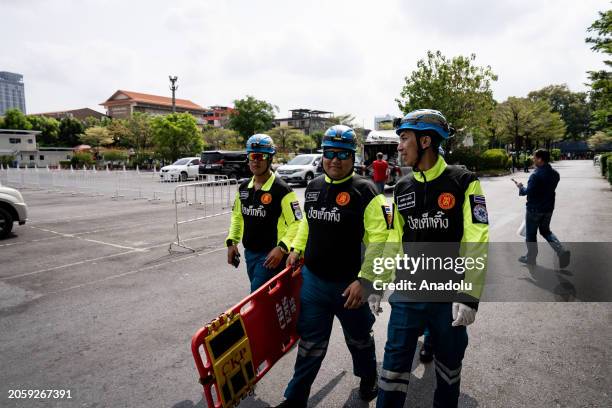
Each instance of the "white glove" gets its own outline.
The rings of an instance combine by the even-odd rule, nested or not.
[[[381,299],[382,297],[380,295],[376,294],[370,294],[368,297],[368,302],[370,309],[375,316],[378,316],[381,311],[382,313],[382,309],[380,306]]]
[[[475,319],[476,314],[476,310],[462,303],[452,303],[452,313],[453,319],[452,326],[458,326],[462,325],[467,326],[473,323]]]

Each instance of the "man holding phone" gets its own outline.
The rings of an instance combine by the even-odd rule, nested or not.
[[[555,203],[555,191],[560,179],[559,173],[550,166],[550,153],[544,149],[539,149],[534,152],[534,164],[536,168],[529,179],[527,187],[513,179],[512,180],[518,188],[520,196],[527,196],[525,224],[526,224],[526,234],[527,254],[518,258],[519,262],[528,265],[535,265],[538,252],[537,235],[538,230],[555,251],[559,259],[560,268],[566,268],[570,262],[570,251],[566,250],[550,229],[550,225]]]
[[[250,171],[254,174],[252,178],[241,183],[236,193],[229,232],[226,242],[227,248],[227,262],[237,268],[240,261],[237,243],[242,241],[245,251],[245,258],[252,293],[281,270],[284,265],[284,259],[298,230],[302,217],[302,212],[295,192],[281,179],[276,178],[271,170],[271,165],[275,150],[271,137],[264,134],[256,134],[249,138],[246,145]]]

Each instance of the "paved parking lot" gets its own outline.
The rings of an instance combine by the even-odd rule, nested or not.
[[[0,244],[0,406],[159,407],[187,408],[204,406],[190,350],[190,339],[197,329],[241,299],[249,291],[244,265],[237,270],[225,264],[225,238],[230,215],[224,215],[181,226],[181,236],[196,252],[168,253],[168,245],[175,240],[173,204],[167,199],[156,202],[126,198],[111,201],[110,196],[69,195],[28,188],[22,190],[30,211],[28,224],[15,227],[13,236]],[[506,278],[497,290],[533,291],[543,302],[482,302],[476,323],[469,328],[470,344],[464,361],[461,406],[607,406],[612,388],[610,350],[612,310],[611,302],[565,302],[546,285],[538,285],[537,274],[510,262],[500,273]],[[552,228],[563,242],[612,242],[612,191],[589,161],[556,163],[562,178]],[[356,398],[358,382],[352,374],[349,354],[336,324],[328,354],[313,388],[310,404],[318,407],[367,406]],[[482,180],[490,211],[491,241],[521,245],[515,232],[523,215],[523,205],[508,177]],[[295,350],[278,363],[257,387],[255,396],[242,404],[247,407],[262,407],[280,402],[295,360]],[[430,406],[435,378],[433,367],[415,364],[406,407]],[[8,399],[9,389],[71,389],[71,400],[36,401]],[[382,358],[389,308],[385,307],[374,327],[379,361]],[[540,274],[558,277],[544,247]],[[304,188],[296,188],[302,200]],[[519,173],[517,179],[526,179],[528,175]],[[584,271],[570,270],[574,277]],[[585,300],[577,296],[569,300]]]

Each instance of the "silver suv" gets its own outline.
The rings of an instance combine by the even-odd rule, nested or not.
[[[0,239],[6,238],[12,230],[14,221],[17,222],[21,225],[25,224],[27,219],[27,206],[21,194],[18,190],[8,187],[0,185]]]
[[[292,159],[286,164],[279,166],[276,171],[276,176],[281,178],[287,182],[294,183],[298,183],[306,185],[319,173],[318,168],[321,162],[322,154],[300,154]]]

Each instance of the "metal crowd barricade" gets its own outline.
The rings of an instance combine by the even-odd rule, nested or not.
[[[185,224],[192,223],[214,217],[230,213],[232,205],[232,194],[235,190],[236,180],[232,179],[224,179],[224,180],[200,182],[181,184],[175,187],[174,192],[175,218],[176,241],[170,244],[168,251],[173,253],[173,247],[179,247],[195,253],[194,249],[186,245],[180,234],[180,227]],[[187,215],[184,220],[180,216],[187,213]]]

